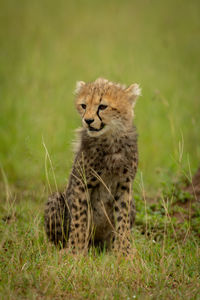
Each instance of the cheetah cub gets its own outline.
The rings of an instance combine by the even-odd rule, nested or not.
[[[130,246],[130,230],[134,223],[135,213],[134,201],[132,197],[132,183],[136,173],[138,161],[137,144],[137,136],[135,128],[132,124],[133,118],[133,108],[137,98],[140,94],[140,87],[136,84],[132,84],[127,88],[123,85],[112,83],[105,79],[100,78],[95,81],[90,83],[86,83],[82,81],[78,82],[75,90],[76,100],[76,107],[82,119],[82,127],[78,133],[78,139],[73,167],[66,190],[62,193],[58,193],[50,196],[45,208],[45,227],[47,235],[50,240],[67,248],[74,253],[81,252],[86,252],[90,244],[106,245],[115,251],[119,251],[125,254],[129,252]]]

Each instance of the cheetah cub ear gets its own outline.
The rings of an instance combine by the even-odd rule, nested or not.
[[[125,92],[127,93],[129,99],[133,105],[134,106],[138,97],[141,95],[141,87],[140,89],[139,84],[135,83],[131,85],[127,88],[126,88]]]
[[[74,93],[75,95],[79,94],[80,91],[85,84],[85,82],[83,81],[77,81],[76,86]]]

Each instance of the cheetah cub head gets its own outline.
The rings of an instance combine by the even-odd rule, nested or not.
[[[77,82],[75,93],[76,97],[76,107],[80,115],[81,115],[83,127],[86,129],[89,136],[96,137],[102,135],[106,133],[118,132],[121,130],[125,130],[132,125],[133,113],[133,106],[135,105],[137,97],[140,95],[141,91],[138,84],[133,84],[128,87],[110,82],[107,79],[100,78],[93,82],[87,83],[81,81]]]

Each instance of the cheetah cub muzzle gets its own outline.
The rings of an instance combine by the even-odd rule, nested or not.
[[[63,193],[57,193],[50,196],[45,208],[45,228],[48,237],[52,242],[66,248],[73,253],[81,252],[85,253],[91,244],[110,247],[115,251],[124,253],[128,253],[130,249],[130,231],[135,219],[135,210],[134,201],[132,197],[132,183],[136,173],[138,163],[137,140],[137,136],[135,128],[133,125],[133,108],[140,93],[140,87],[136,84],[132,84],[128,88],[119,84],[112,83],[105,79],[100,78],[95,81],[90,83],[86,83],[82,81],[78,82],[75,90],[76,100],[76,107],[82,119],[82,128],[78,130],[78,137],[76,145],[75,157],[72,169],[67,186]]]

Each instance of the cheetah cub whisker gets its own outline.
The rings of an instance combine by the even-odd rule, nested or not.
[[[135,127],[133,125],[133,108],[141,91],[138,84],[132,84],[127,88],[123,85],[112,83],[102,77],[93,82],[87,83],[80,81],[77,84],[75,92],[76,102],[76,107],[82,119],[82,127],[78,132],[78,137],[76,145],[75,159],[69,181],[67,186],[63,193],[57,193],[50,196],[45,208],[45,227],[48,238],[55,243],[67,248],[74,253],[87,251],[89,244],[106,245],[116,251],[124,253],[128,253],[130,248],[130,231],[135,219],[135,210],[134,201],[132,197],[132,183],[136,173],[138,164],[137,135]]]

